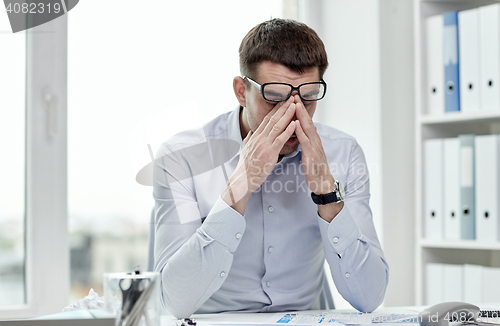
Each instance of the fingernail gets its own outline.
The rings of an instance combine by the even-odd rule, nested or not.
[[[295,104],[294,103],[290,104],[290,106],[288,107],[288,111],[292,111],[293,110],[292,107],[293,106],[294,108]]]

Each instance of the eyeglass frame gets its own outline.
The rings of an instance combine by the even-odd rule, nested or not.
[[[304,101],[308,102],[312,102],[320,100],[324,98],[326,94],[327,86],[326,82],[322,79],[318,82],[311,82],[300,84],[299,86],[295,87],[292,85],[287,83],[273,82],[272,82],[261,84],[258,83],[249,77],[244,75],[243,79],[245,79],[249,81],[252,85],[258,89],[262,96],[266,101],[274,102],[278,103],[279,102],[283,102],[288,100],[293,92],[294,91],[296,90],[300,98]],[[271,84],[277,84],[286,85],[291,87],[291,89],[286,99],[279,101],[266,99],[266,98],[263,91],[264,87],[265,86]],[[309,84],[322,84],[324,87],[324,92],[322,97],[317,99],[311,100],[304,99],[301,95],[299,88],[304,85],[308,85]]]

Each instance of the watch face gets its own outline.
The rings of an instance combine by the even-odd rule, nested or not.
[[[345,192],[343,184],[339,181],[337,181],[338,185],[338,190],[340,194],[340,199],[343,201],[345,198]]]

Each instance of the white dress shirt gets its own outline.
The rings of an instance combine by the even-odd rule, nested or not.
[[[301,165],[301,146],[277,163],[273,171],[259,189],[251,195],[243,216],[226,204],[220,196],[239,159],[239,148],[242,142],[239,121],[240,106],[234,111],[221,115],[199,129],[181,132],[162,144],[155,161],[154,176],[154,192],[156,219],[155,250],[155,269],[161,273],[161,289],[162,301],[168,311],[178,318],[187,317],[194,313],[211,313],[229,311],[259,312],[310,309],[318,298],[326,281],[323,267],[325,258],[330,265],[332,276],[339,293],[359,311],[372,311],[382,303],[388,281],[388,267],[375,230],[369,205],[369,177],[363,152],[354,138],[336,129],[315,122],[333,177],[344,184],[346,196],[344,208],[329,224],[320,217],[310,195]],[[226,151],[206,144],[216,144],[213,140],[228,140]]]

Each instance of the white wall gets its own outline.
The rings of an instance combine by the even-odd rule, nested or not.
[[[413,3],[409,0],[380,0],[380,26],[381,36],[380,43],[381,99],[382,117],[381,121],[382,151],[383,208],[384,249],[391,268],[390,281],[386,296],[386,306],[415,305],[414,285],[415,275],[414,269],[415,237],[415,202],[414,173],[415,169],[414,142],[414,85],[413,14]]]
[[[371,177],[371,188],[372,196],[371,205],[378,234],[382,238],[382,231],[380,189],[381,185],[380,178],[381,147],[380,136],[380,99],[379,58],[378,1],[368,0],[333,1],[314,0],[305,2],[310,6],[309,15],[305,19],[306,23],[316,30],[326,45],[329,62],[329,67],[326,72],[324,78],[328,85],[326,98],[319,103],[315,116],[315,120],[333,126],[354,136],[358,141],[365,153]]]
[[[315,116],[315,120],[338,128],[354,136],[364,150],[371,177],[371,206],[376,228],[390,266],[390,281],[385,300],[385,306],[413,304],[414,229],[413,148],[413,51],[412,43],[413,31],[412,0],[301,0],[299,4],[299,18],[316,30],[325,43],[330,65],[324,77],[328,84],[327,96],[322,102]],[[335,297],[335,303],[339,308],[339,300]]]

